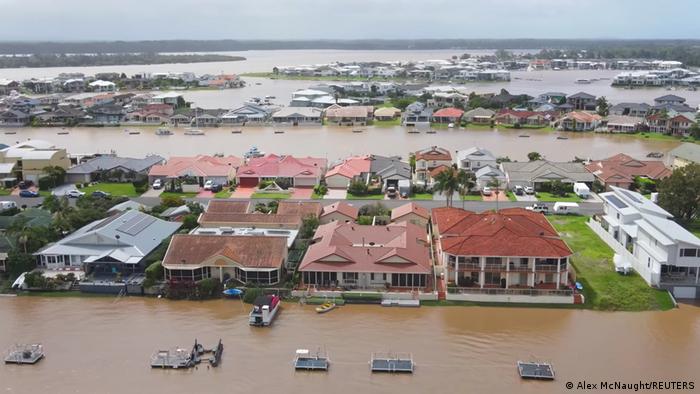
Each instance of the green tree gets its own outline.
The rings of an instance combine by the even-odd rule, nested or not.
[[[558,180],[554,180],[549,183],[550,194],[551,193],[556,196],[563,197],[567,196],[568,194],[567,187],[562,182]]]
[[[366,195],[368,191],[368,187],[366,183],[360,180],[354,180],[352,181],[351,181],[348,188],[348,192],[354,195],[359,195],[357,196]]]
[[[166,207],[177,207],[181,206],[185,204],[185,201],[179,196],[173,196],[167,195],[162,197],[161,198],[161,205],[162,205]]]
[[[494,176],[493,175],[487,184],[487,186],[493,189],[494,189],[494,193],[496,196],[496,212],[498,212],[499,208],[499,195],[501,191],[502,187],[502,182],[496,177]]]
[[[415,173],[416,169],[416,157],[415,153],[411,152],[409,156],[409,164],[411,169],[411,173]]]
[[[308,215],[302,219],[302,224],[299,233],[301,238],[306,239],[312,238],[315,232],[319,225],[319,218],[313,215]]]
[[[596,108],[597,114],[603,117],[607,116],[609,113],[609,104],[604,96],[602,96],[597,99],[597,103]]]
[[[7,271],[11,278],[16,278],[24,272],[28,272],[35,268],[36,265],[34,256],[30,254],[21,252],[17,250],[12,250],[8,252],[7,262]]]
[[[700,164],[692,164],[680,168],[673,171],[672,175],[662,180],[658,186],[658,202],[660,206],[676,217],[677,220],[688,223],[697,218],[700,211]]]
[[[540,160],[542,159],[542,155],[538,152],[531,152],[527,154],[527,156],[529,161],[535,161]]]
[[[433,189],[441,194],[445,195],[446,201],[446,206],[451,208],[452,204],[454,193],[460,190],[460,186],[458,177],[454,168],[450,168],[439,173],[435,178],[435,183]]]
[[[476,178],[473,172],[460,169],[457,173],[456,177],[459,185],[459,194],[462,200],[462,208],[464,209],[465,202],[464,197],[469,194],[476,184]]]

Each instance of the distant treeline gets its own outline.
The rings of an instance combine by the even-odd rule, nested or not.
[[[166,64],[175,63],[186,63],[219,62],[246,60],[244,57],[212,54],[185,54],[165,55],[149,53],[122,53],[106,54],[102,53],[87,55],[68,55],[62,54],[58,55],[48,54],[37,54],[26,56],[0,56],[0,68],[43,67],[99,66],[124,65]]]

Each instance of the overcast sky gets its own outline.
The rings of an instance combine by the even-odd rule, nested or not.
[[[649,0],[343,0],[118,0],[0,0],[0,40],[134,40],[157,39],[314,39],[403,38],[700,38],[700,0],[675,0],[662,2]]]

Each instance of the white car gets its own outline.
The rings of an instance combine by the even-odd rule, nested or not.
[[[215,183],[211,180],[207,180],[204,185],[204,190],[211,190],[212,186]]]
[[[77,198],[81,197],[85,195],[85,193],[75,189],[71,190],[69,190],[65,195],[71,198]]]
[[[529,186],[525,186],[524,189],[525,193],[528,194],[535,194],[535,191],[533,187]]]
[[[153,182],[152,187],[152,188],[156,190],[161,188],[162,187],[162,183],[160,179],[157,179]]]
[[[482,192],[483,195],[488,196],[492,195],[492,189],[489,187],[483,187]]]

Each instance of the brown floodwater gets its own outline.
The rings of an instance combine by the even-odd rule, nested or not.
[[[633,136],[586,133],[559,133],[508,129],[504,130],[438,130],[436,134],[410,134],[406,127],[360,127],[364,133],[353,133],[351,128],[313,126],[309,127],[225,127],[205,129],[206,136],[186,136],[183,128],[173,128],[174,136],[156,136],[155,127],[125,127],[119,127],[67,129],[70,134],[58,136],[59,128],[19,128],[14,135],[0,134],[0,143],[11,144],[28,139],[43,139],[65,148],[72,154],[107,153],[113,150],[119,155],[142,157],[147,154],[158,154],[163,156],[209,154],[219,153],[241,155],[253,145],[268,153],[306,155],[325,157],[332,161],[356,154],[374,154],[407,156],[409,152],[435,145],[444,147],[452,151],[477,146],[491,150],[496,156],[508,156],[514,160],[526,160],[527,152],[538,151],[551,160],[570,161],[576,156],[583,158],[600,159],[622,152],[638,158],[643,158],[651,151],[666,152],[677,146],[679,142],[644,139]],[[126,128],[130,130],[140,130],[142,134],[132,135],[125,132]],[[233,128],[242,130],[242,134],[231,134]],[[557,135],[566,135],[569,139],[563,140],[557,139]],[[285,134],[274,134],[279,129],[284,130]],[[520,135],[530,135],[521,139]]]
[[[238,301],[178,302],[145,298],[56,298],[22,297],[0,299],[0,348],[19,342],[43,342],[47,357],[35,366],[0,365],[0,390],[9,393],[190,393],[194,392],[269,393],[277,392],[320,393],[425,393],[437,390],[450,393],[564,393],[566,381],[694,380],[700,360],[700,306],[685,305],[670,312],[614,313],[555,309],[464,307],[383,308],[379,306],[345,306],[323,315],[316,314],[313,307],[286,303],[272,328],[253,328],[247,325],[248,306]],[[152,370],[149,365],[150,355],[159,348],[191,345],[195,337],[209,347],[221,338],[225,346],[222,364],[218,369],[176,370]],[[370,374],[367,364],[371,353],[377,351],[412,352],[416,365],[415,374],[403,376]],[[330,353],[332,364],[328,373],[300,373],[293,370],[291,362],[296,349],[322,346]],[[514,364],[519,358],[551,361],[557,372],[556,382],[521,381]]]

